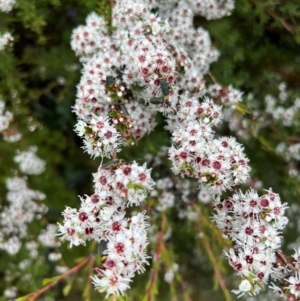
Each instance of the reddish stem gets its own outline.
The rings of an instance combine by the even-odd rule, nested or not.
[[[33,293],[27,298],[26,297],[25,301],[30,301],[34,300],[55,285],[60,281],[66,278],[70,275],[77,272],[80,269],[92,260],[93,260],[93,256],[88,256],[82,261],[74,267],[66,272],[60,276],[54,281],[45,286],[39,290]]]
[[[222,275],[218,266],[218,263],[213,252],[205,234],[199,221],[197,221],[197,225],[199,230],[199,233],[203,233],[203,237],[202,239],[204,246],[209,258],[210,259],[214,269],[215,276],[217,279],[223,292],[226,301],[230,301],[232,299],[231,298]],[[197,213],[199,217],[199,220],[202,220],[202,216],[200,211],[196,204],[193,207]]]
[[[163,232],[165,224],[165,216],[163,213],[162,218],[162,219],[160,227],[158,234],[158,241],[156,250],[155,255],[153,261],[157,261],[159,258],[163,245]],[[152,296],[151,292],[154,284],[156,280],[158,272],[157,268],[153,267],[151,271],[151,278],[149,286],[146,293],[147,297],[147,300],[152,300]]]

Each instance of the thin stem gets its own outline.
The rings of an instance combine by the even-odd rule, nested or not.
[[[296,136],[289,136],[284,139],[287,141],[300,141],[300,137]]]
[[[201,210],[199,210],[195,202],[190,200],[188,203],[189,207],[190,206],[196,210],[199,217],[201,221],[203,221],[204,224],[212,230],[214,236],[220,238],[223,242],[224,240],[223,236],[222,238],[222,233],[217,229],[211,221],[207,219],[207,217],[203,214],[202,214]],[[231,242],[228,242],[227,247],[230,247],[231,249],[232,245]]]
[[[108,0],[109,4],[111,8],[112,9],[113,9],[115,4],[114,1],[115,0]]]
[[[188,293],[188,289],[186,284],[182,279],[181,281],[181,285],[183,288],[183,292],[185,300],[189,301],[193,301],[192,300],[189,294]]]
[[[280,22],[283,27],[290,33],[293,35],[297,34],[296,33],[295,30],[292,25],[291,25],[285,21],[282,17],[278,16],[277,14],[270,10],[266,9],[264,11],[274,19]],[[260,5],[262,4],[255,0],[249,0],[255,5]]]
[[[92,258],[89,263],[89,267],[88,272],[89,277],[87,277],[86,285],[84,289],[84,296],[85,300],[90,300],[91,282],[92,284],[91,275],[93,274],[93,270],[94,266],[95,257],[92,257]]]
[[[202,239],[204,244],[205,249],[212,264],[214,269],[215,276],[217,279],[223,292],[226,301],[231,301],[231,296],[227,288],[224,280],[220,271],[218,267],[218,263],[207,239],[207,237],[204,232],[200,223],[197,220],[197,225],[199,230],[203,235]],[[199,220],[201,220],[201,214],[199,208],[195,205],[193,206],[199,217]]]
[[[276,249],[276,253],[282,260],[293,272],[295,274],[297,273],[297,269],[292,265],[288,258],[283,252],[283,251],[278,249],[277,251]]]
[[[164,214],[163,213],[161,223],[158,234],[158,241],[156,250],[155,255],[153,259],[153,265],[159,259],[163,245],[163,234],[165,226],[166,218]],[[153,267],[151,270],[151,278],[149,286],[146,293],[147,297],[147,300],[152,300],[152,290],[157,278],[158,272],[158,271],[157,267]]]
[[[94,261],[93,256],[89,256],[87,257],[74,267],[58,277],[57,278],[57,279],[45,286],[41,289],[33,293],[27,298],[26,297],[25,301],[32,301],[39,297],[40,296],[45,292],[47,291],[55,285],[60,281],[66,278],[72,274],[75,273],[84,266],[91,261]]]
[[[58,85],[56,81],[53,81],[51,82],[46,86],[42,89],[36,92],[36,94],[34,96],[35,99],[39,98],[40,96],[45,94],[50,91],[55,87]]]
[[[211,79],[214,83],[215,84],[217,84],[218,83],[216,79],[211,72],[208,72],[208,74]]]
[[[265,10],[267,14],[268,14],[274,18],[275,19],[279,21],[285,29],[293,35],[295,35],[296,34],[294,28],[282,18],[278,16],[278,15],[273,12],[269,10]]]
[[[117,152],[115,148],[113,155],[113,160],[117,159]]]

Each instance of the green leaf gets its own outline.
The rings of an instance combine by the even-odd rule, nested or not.
[[[234,104],[237,110],[243,114],[248,113],[249,115],[250,111],[247,107],[247,106],[239,102],[238,102],[234,103]]]
[[[183,163],[180,167],[180,170],[187,170],[191,172],[194,172],[195,170],[193,166],[187,163]]]
[[[16,301],[24,301],[28,299],[29,297],[33,295],[31,292],[30,294],[17,298]]]
[[[72,282],[70,282],[64,287],[63,291],[63,295],[65,296],[68,296],[71,290],[72,286]]]
[[[114,111],[110,111],[109,116],[110,117],[112,118],[116,118],[120,116],[120,115],[117,111],[113,110]]]
[[[145,186],[139,183],[136,183],[130,182],[127,184],[127,188],[131,188],[135,190],[141,189],[139,190],[145,190],[147,193],[147,190]]]
[[[43,279],[42,284],[43,286],[48,284],[51,283],[55,282],[61,277],[59,276],[54,276],[56,277],[48,278]]]
[[[118,124],[118,129],[122,134],[126,132],[127,128],[127,126],[125,124],[121,123]]]
[[[127,299],[127,295],[125,294],[124,296],[120,295],[117,297],[117,300],[120,301],[126,301]]]

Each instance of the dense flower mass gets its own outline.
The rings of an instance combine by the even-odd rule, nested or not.
[[[276,251],[281,246],[281,232],[288,222],[288,218],[283,215],[288,204],[282,204],[278,195],[270,190],[264,196],[258,196],[257,192],[253,190],[249,190],[244,194],[241,192],[235,194],[230,198],[221,201],[217,199],[214,203],[216,211],[214,219],[218,227],[223,233],[224,237],[228,238],[234,242],[234,248],[230,249],[226,254],[230,264],[239,275],[244,278],[241,283],[239,290],[233,291],[241,295],[247,292],[254,295],[258,293],[270,277],[277,278],[280,274],[284,272],[284,268],[280,266],[276,267],[277,262]]]
[[[8,205],[1,208],[0,221],[1,226],[0,237],[0,248],[10,254],[14,254],[18,253],[22,245],[21,239],[26,237],[28,224],[30,224],[34,219],[47,212],[48,208],[43,204],[36,201],[41,201],[45,199],[45,195],[39,191],[32,190],[27,187],[26,178],[15,177],[7,179],[6,184],[8,192],[5,199],[8,201]]]
[[[234,7],[234,0],[226,0],[222,1],[218,0],[196,0],[194,1],[185,1],[188,3],[184,3],[194,15],[200,15],[204,17],[209,20],[214,19],[218,19],[230,14]],[[159,0],[158,4],[162,13],[169,13],[171,16],[170,9],[176,5],[183,5],[182,1],[168,0]],[[185,21],[185,19],[182,20]]]
[[[178,19],[169,18],[170,23],[150,11],[158,4],[151,1],[116,1],[112,14],[112,24],[115,29],[112,33],[107,29],[104,19],[93,12],[87,17],[86,24],[75,29],[72,35],[71,47],[80,58],[83,64],[82,76],[77,89],[77,97],[74,111],[79,118],[75,130],[84,140],[84,148],[91,156],[112,157],[120,150],[120,144],[134,144],[155,128],[155,112],[159,110],[174,120],[185,118],[190,114],[191,123],[196,120],[209,130],[209,122],[216,126],[221,116],[220,109],[208,100],[199,104],[196,98],[205,94],[203,75],[209,70],[209,65],[218,58],[218,51],[212,47],[208,33],[203,29],[194,29],[192,25],[193,15],[197,12],[188,7],[189,17],[185,27],[180,24],[181,17],[186,19],[187,15],[182,13],[186,7],[183,3],[178,7],[172,1],[157,5],[162,12],[165,5],[171,5],[173,16],[178,15]],[[94,196],[82,198],[81,210],[67,208],[64,213],[64,225],[60,225],[61,239],[68,240],[71,245],[85,244],[86,240],[95,239],[103,250],[101,252],[108,257],[98,271],[98,276],[93,277],[95,286],[108,294],[120,294],[129,287],[129,282],[136,270],[141,271],[146,259],[144,252],[146,244],[144,214],[133,217],[142,223],[138,230],[132,221],[125,218],[125,210],[127,206],[138,205],[144,200],[154,184],[150,177],[149,171],[135,163],[129,165],[121,160],[115,159],[101,166],[94,175],[95,191]],[[166,191],[160,197],[161,204],[159,211],[174,205],[174,195]],[[193,103],[174,115],[180,103],[189,98],[189,94],[193,97]],[[199,43],[203,46],[199,54],[194,56]],[[207,7],[198,8],[198,12],[207,13]],[[140,244],[139,251],[134,251],[135,242]],[[185,96],[179,96],[179,90],[185,90]],[[169,121],[169,128],[172,132],[175,128]],[[185,131],[182,125],[177,130]]]
[[[86,19],[86,24],[73,30],[71,46],[83,64],[81,80],[77,87],[77,98],[73,109],[79,119],[74,131],[84,139],[84,149],[92,156],[114,158],[109,162],[102,164],[94,175],[94,195],[82,197],[80,210],[67,207],[63,214],[65,224],[59,225],[60,239],[69,241],[70,246],[84,244],[89,240],[96,240],[102,261],[101,266],[97,268],[97,275],[92,277],[95,287],[109,295],[119,295],[129,288],[129,284],[135,272],[142,272],[147,261],[145,250],[147,243],[145,213],[139,213],[126,218],[125,208],[134,205],[140,205],[149,193],[158,200],[156,212],[165,212],[175,204],[176,194],[181,191],[182,200],[190,206],[189,196],[195,194],[204,204],[214,200],[216,212],[214,219],[225,237],[233,241],[235,247],[226,252],[230,264],[243,278],[236,293],[241,294],[255,295],[270,276],[274,279],[280,279],[279,275],[283,270],[278,264],[277,252],[281,242],[281,232],[287,223],[284,212],[288,205],[281,204],[279,196],[270,190],[262,198],[253,190],[236,193],[222,201],[223,192],[232,190],[249,179],[250,167],[242,145],[233,137],[218,136],[214,131],[224,116],[232,127],[235,119],[229,120],[233,110],[240,107],[242,93],[230,85],[226,88],[219,84],[209,72],[210,65],[218,59],[219,53],[211,43],[208,32],[202,28],[194,28],[194,15],[201,15],[208,19],[216,19],[228,15],[233,8],[233,1],[167,1],[137,0],[123,1],[117,0],[112,9],[111,20],[114,30],[109,30],[104,18],[92,12]],[[192,192],[191,185],[184,181],[176,183],[168,177],[158,180],[157,190],[153,190],[154,183],[150,176],[150,171],[134,162],[130,164],[116,157],[121,145],[133,145],[154,129],[156,112],[162,112],[166,117],[166,129],[171,132],[172,145],[168,151],[173,173],[198,180],[200,192]],[[192,208],[180,212],[179,218],[187,217],[191,221],[197,221],[198,215]],[[167,271],[166,281],[171,283],[176,268]],[[207,73],[215,83],[206,88],[204,78]],[[296,275],[289,280],[290,285],[287,289],[293,293],[293,285],[297,282]]]
[[[87,123],[81,120],[80,119],[76,125],[75,130],[78,135],[84,138],[84,148],[88,154],[94,157],[100,156],[109,158],[113,156],[114,152],[120,151],[119,146],[121,143],[120,136],[115,127],[109,124],[108,118],[104,118],[100,116],[95,116]]]
[[[19,152],[14,158],[14,161],[19,164],[19,168],[22,173],[29,175],[37,175],[42,173],[45,169],[45,161],[36,156],[37,148],[38,147],[30,147],[28,151]]]
[[[210,100],[206,99],[200,104],[197,99],[190,99],[182,97],[175,119],[172,115],[168,121],[168,129],[173,130],[172,136],[172,140],[174,144],[169,151],[170,160],[172,161],[172,169],[175,174],[179,174],[198,179],[200,185],[201,191],[209,194],[212,196],[219,195],[224,191],[231,188],[237,184],[245,182],[249,176],[250,169],[248,165],[248,160],[243,151],[243,147],[233,138],[224,137],[218,138],[214,138],[212,127],[220,122],[221,118],[221,108],[216,105]]]
[[[218,59],[218,53],[212,46],[208,33],[202,28],[195,30],[192,24],[193,16],[195,12],[188,6],[189,14],[182,13],[186,7],[182,3],[178,6],[171,2],[164,5],[173,5],[166,18],[172,13],[172,16],[177,16],[185,19],[184,23],[174,19],[170,18],[169,23],[150,12],[155,3],[150,4],[145,1],[116,1],[112,14],[112,24],[116,28],[110,36],[103,18],[93,13],[88,16],[85,26],[81,26],[73,31],[71,46],[84,64],[82,77],[78,86],[76,103],[73,110],[81,120],[87,121],[93,118],[93,114],[104,117],[111,116],[127,142],[138,141],[156,125],[153,121],[154,110],[169,113],[176,111],[179,90],[183,90],[196,97],[203,95],[204,91],[204,81],[203,76],[209,69],[209,65]],[[141,115],[132,113],[129,107],[142,108],[146,118],[144,123],[149,130],[134,129]],[[159,9],[164,10],[163,5],[159,4]],[[202,45],[200,53],[198,48],[198,44]],[[114,106],[113,112],[110,105]]]
[[[147,238],[146,232],[148,226],[144,212],[135,214],[128,218],[124,215],[126,207],[139,204],[146,199],[147,195],[153,188],[154,183],[150,176],[150,170],[146,169],[146,166],[140,166],[136,163],[128,164],[122,161],[117,160],[106,166],[102,165],[94,175],[95,189],[95,193],[91,196],[86,196],[81,198],[81,206],[78,210],[68,207],[63,211],[64,220],[64,224],[59,226],[59,230],[62,240],[69,241],[71,248],[72,246],[85,245],[85,241],[94,240],[99,244],[99,252],[102,259],[102,265],[96,269],[97,275],[92,277],[95,286],[100,292],[105,291],[107,295],[114,294],[122,294],[125,290],[129,288],[129,283],[136,272],[140,273],[144,271],[144,265],[148,263],[146,254]]]

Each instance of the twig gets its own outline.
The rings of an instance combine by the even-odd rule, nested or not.
[[[36,292],[32,293],[33,294],[24,300],[27,301],[32,301],[39,297],[41,295],[55,285],[60,281],[66,278],[72,274],[75,273],[84,266],[92,260],[93,260],[93,256],[88,256],[82,261],[74,267],[66,272],[60,276],[55,280]]]
[[[289,136],[284,139],[287,141],[300,141],[300,137],[296,136]]]
[[[92,258],[89,263],[89,268],[88,273],[89,277],[87,278],[86,285],[84,289],[84,296],[85,300],[90,300],[91,283],[92,281],[91,282],[91,277],[90,277],[93,273],[93,272],[95,257],[92,257]]]
[[[217,279],[223,292],[224,296],[226,301],[231,301],[231,297],[229,292],[227,288],[224,280],[218,267],[218,264],[214,254],[206,238],[204,231],[202,231],[202,227],[198,220],[197,223],[198,227],[200,230],[202,234],[203,232],[203,240],[204,246],[209,258],[213,265],[215,276]],[[201,218],[201,214],[198,207],[195,205],[193,206],[199,217],[200,220]]]
[[[277,255],[281,258],[284,263],[292,270],[295,275],[296,275],[296,274],[298,270],[291,264],[286,256],[283,252],[282,250],[276,250]]]
[[[215,78],[211,72],[208,72],[209,77],[211,78],[215,85],[216,84],[218,83]]]
[[[222,234],[213,224],[213,223],[208,220],[205,215],[202,214],[200,210],[198,210],[198,206],[197,208],[193,208],[196,210],[199,217],[201,221],[203,221],[206,225],[207,226],[211,229],[215,236],[216,236],[224,241],[224,237],[223,239]],[[191,207],[196,207],[196,203],[191,201],[192,202],[188,203]],[[230,243],[226,246],[230,248],[232,247],[232,244]]]
[[[297,83],[298,84],[300,84],[300,79],[297,75],[285,72],[277,68],[275,68],[271,66],[271,67],[274,71],[279,73],[281,75],[289,80],[290,80]]]
[[[185,282],[181,279],[180,283],[183,289],[183,293],[185,300],[189,301],[193,301],[192,300],[188,292],[187,286]]]
[[[113,155],[113,160],[117,159],[117,152],[115,148]]]
[[[58,85],[56,81],[53,81],[49,83],[49,84],[39,91],[37,91],[37,92],[34,96],[35,99],[38,99],[40,96],[45,94],[50,91],[55,87]]]
[[[109,4],[111,8],[112,10],[114,6],[115,5],[114,0],[108,0]]]
[[[293,26],[288,23],[281,17],[277,15],[277,14],[270,10],[266,9],[264,9],[265,12],[273,18],[280,22],[283,27],[289,32],[293,35],[297,34],[296,33],[293,27]],[[257,1],[255,0],[251,0],[249,1],[256,5],[260,5],[261,4]]]
[[[163,232],[165,225],[166,219],[164,214],[163,213],[161,223],[158,235],[158,241],[156,250],[155,255],[153,259],[154,262],[158,260],[159,257],[162,249],[163,243]],[[151,292],[154,284],[156,280],[158,272],[157,267],[156,269],[155,267],[151,269],[151,278],[149,286],[146,293],[147,297],[147,300],[152,300],[152,296]]]
[[[278,15],[273,12],[269,10],[265,10],[267,14],[268,14],[274,18],[275,19],[279,21],[285,29],[293,35],[297,34],[296,33],[293,27],[289,24],[282,18],[278,16]]]

